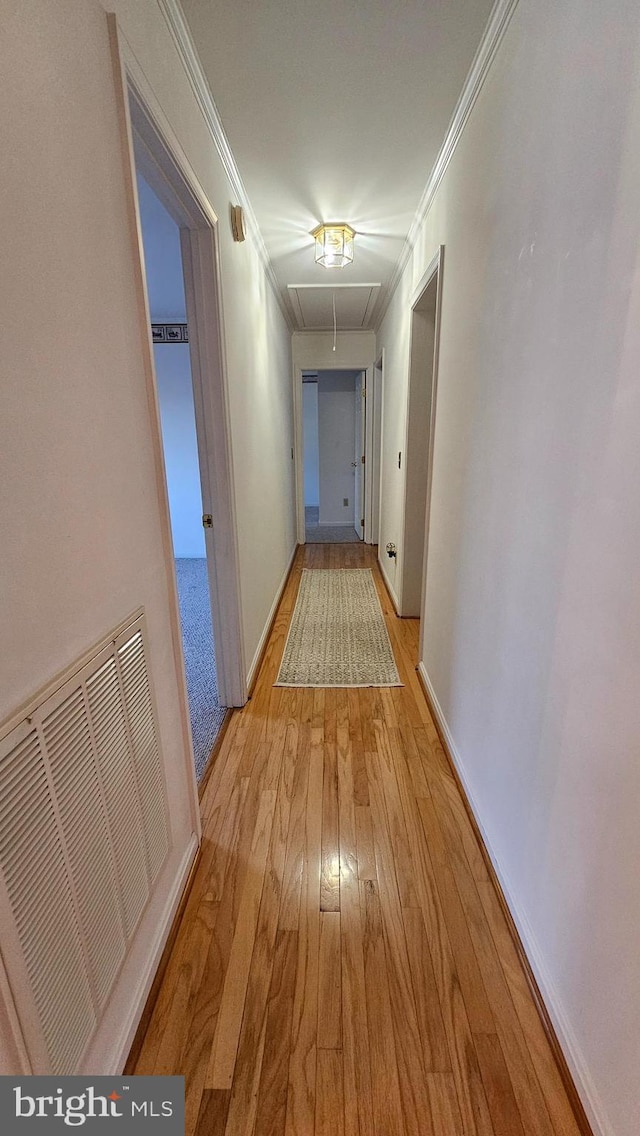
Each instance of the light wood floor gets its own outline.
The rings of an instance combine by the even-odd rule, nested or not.
[[[378,574],[372,550],[360,545],[314,546],[301,549],[277,618],[253,699],[233,718],[202,801],[204,836],[201,860],[135,1072],[186,1075],[187,1136],[429,1136],[577,1136],[578,1129],[498,901],[416,677],[418,622],[396,619]],[[404,689],[294,690],[273,687],[302,567],[374,567]]]

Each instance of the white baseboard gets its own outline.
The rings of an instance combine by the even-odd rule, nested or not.
[[[137,990],[132,993],[130,1010],[127,1015],[120,1037],[113,1047],[113,1060],[110,1068],[99,1069],[101,1073],[117,1075],[123,1071],[154,979],[181,899],[199,846],[198,836],[194,833],[186,849],[164,907],[142,977]]]
[[[519,936],[574,1082],[595,1136],[615,1136],[614,1132],[589,1072],[579,1043],[572,1028],[561,999],[547,970],[543,956],[528,918],[518,903],[508,876],[494,852],[466,775],[463,761],[458,751],[424,663],[421,659],[417,668],[428,693],[439,729],[443,735],[476,822],[518,932]]]
[[[400,606],[396,591],[392,584],[387,573],[382,557],[379,554],[378,559],[378,564],[397,615],[400,615]]]
[[[290,573],[293,562],[299,546],[295,543],[286,568],[283,575],[270,610],[252,662],[247,675],[247,688],[250,690],[260,664],[265,646],[271,630],[274,618]]]

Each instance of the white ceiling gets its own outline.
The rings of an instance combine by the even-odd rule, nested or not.
[[[379,284],[377,305],[369,304],[365,326],[374,326],[386,290],[493,5],[491,0],[253,0],[182,0],[182,7],[287,306],[298,328],[326,327],[326,291],[306,292],[303,308],[296,300],[303,290],[290,291],[288,285]],[[316,266],[310,232],[320,221],[348,221],[357,231],[353,264],[339,271]],[[355,298],[336,295],[338,327],[353,326]]]

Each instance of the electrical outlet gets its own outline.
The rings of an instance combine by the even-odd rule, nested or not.
[[[347,507],[349,504],[349,499],[344,497],[343,502],[344,507]]]

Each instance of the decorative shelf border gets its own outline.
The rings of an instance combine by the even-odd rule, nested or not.
[[[188,328],[186,323],[151,323],[153,343],[188,343]]]

